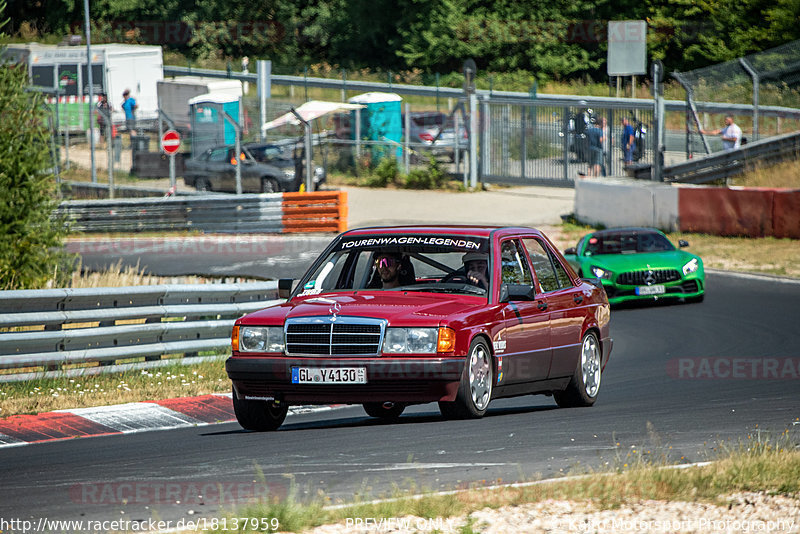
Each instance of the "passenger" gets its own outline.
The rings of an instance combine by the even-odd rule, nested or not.
[[[466,254],[462,257],[466,278],[468,283],[484,289],[488,289],[488,254],[482,253],[471,252]]]

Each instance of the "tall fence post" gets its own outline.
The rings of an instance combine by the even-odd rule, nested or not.
[[[260,138],[263,142],[266,138],[266,134],[262,126],[267,123],[267,101],[271,96],[271,60],[257,60],[257,85],[260,113],[260,124],[259,126]]]
[[[753,85],[753,134],[754,140],[759,140],[759,97],[760,77],[750,63],[744,58],[739,58],[739,62],[751,77]]]
[[[478,127],[477,107],[478,108],[477,96],[474,92],[469,95],[470,127],[470,133],[469,137],[470,143],[470,188],[477,188],[478,174],[478,156],[477,152],[478,148],[478,141],[477,137]]]

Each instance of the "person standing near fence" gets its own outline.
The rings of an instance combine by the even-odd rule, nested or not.
[[[589,149],[589,167],[588,172],[589,176],[599,177],[601,174],[601,169],[603,162],[603,143],[604,145],[603,131],[593,119],[590,127],[586,131],[586,135],[588,139]]]
[[[138,105],[135,99],[130,94],[130,89],[125,89],[123,93],[123,99],[122,108],[125,114],[126,123],[126,127],[131,137],[136,136],[136,112]]]
[[[603,133],[603,158],[601,168],[601,175],[605,177],[608,175],[608,169],[606,168],[606,164],[608,156],[611,150],[612,142],[610,131],[606,117],[601,117],[600,122],[601,129]]]
[[[101,134],[106,140],[107,143],[113,135],[106,129],[111,127],[111,113],[112,109],[105,93],[100,93],[98,97],[98,102],[96,106],[96,119],[98,128]]]
[[[740,148],[742,137],[742,132],[740,127],[735,123],[732,115],[727,115],[725,118],[726,127],[722,129],[710,130],[705,130],[701,129],[700,133],[704,135],[721,135],[721,136],[724,151],[728,151]]]
[[[624,155],[624,163],[627,167],[633,163],[633,156],[635,148],[635,132],[633,127],[627,117],[623,117],[622,122],[623,126],[622,139],[622,147]]]

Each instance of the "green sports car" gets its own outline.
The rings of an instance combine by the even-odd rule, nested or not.
[[[671,298],[681,298],[692,301],[702,301],[705,289],[705,283],[703,263],[700,257],[676,248],[661,231],[651,228],[615,228],[595,232],[582,237],[576,247],[567,249],[563,255],[581,277],[599,277],[612,305],[633,300]],[[680,248],[688,247],[688,242],[681,240],[679,244]]]

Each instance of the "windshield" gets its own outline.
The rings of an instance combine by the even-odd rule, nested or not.
[[[672,243],[663,235],[656,232],[643,231],[639,232],[609,233],[595,234],[587,237],[584,254],[588,256],[602,254],[624,254],[669,251],[674,250]]]
[[[359,290],[380,291],[408,291],[454,293],[487,296],[489,288],[488,239],[468,236],[420,235],[377,235],[371,236],[345,237],[305,275],[298,290],[300,296],[330,292]]]

